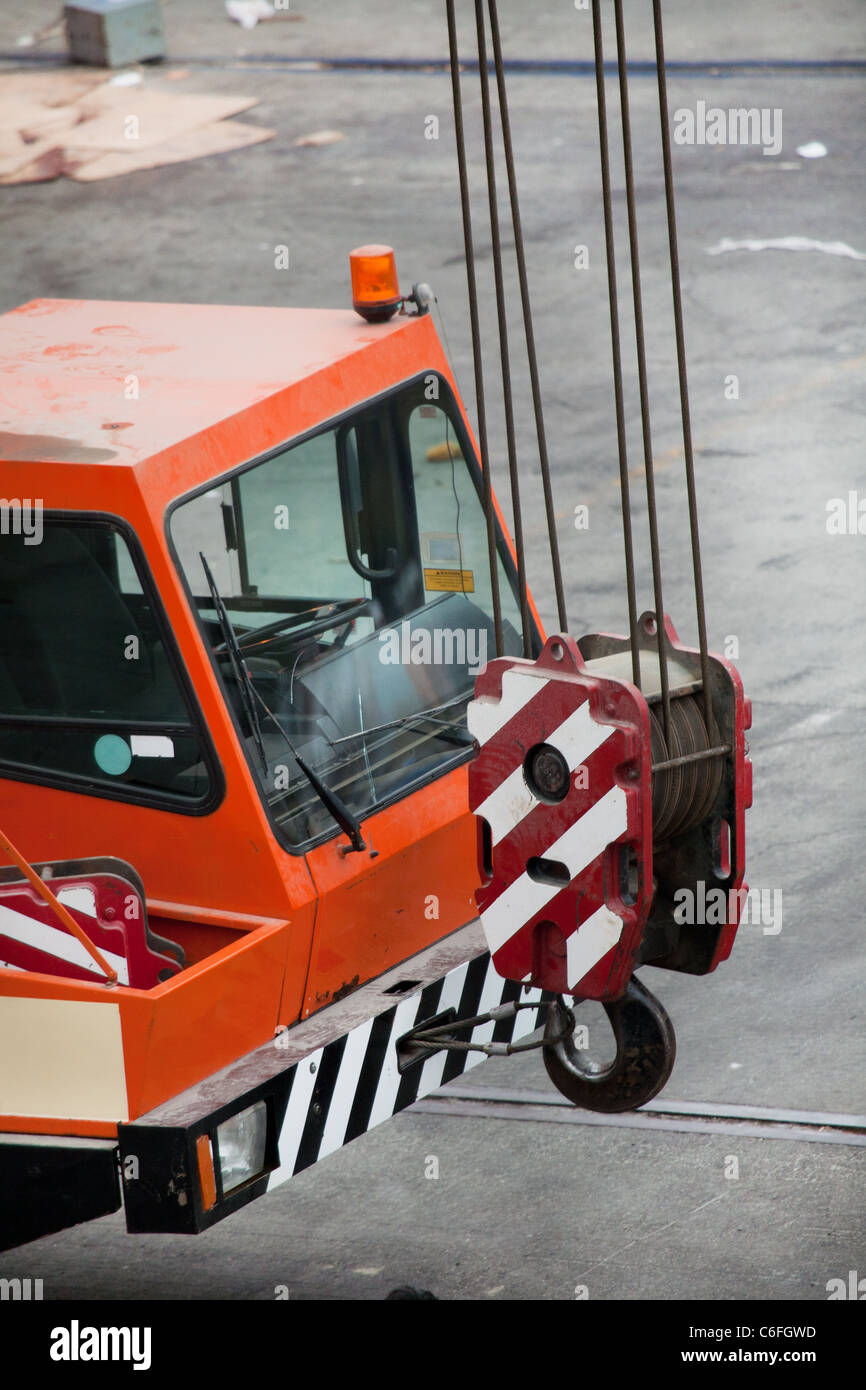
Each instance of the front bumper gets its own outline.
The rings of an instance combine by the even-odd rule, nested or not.
[[[448,1051],[419,1053],[400,1043],[420,1023],[472,1017],[519,998],[538,1004],[510,1018],[478,1025],[471,1034],[472,1042],[510,1042],[534,1032],[539,1023],[539,1010],[549,997],[502,978],[493,967],[480,924],[476,921],[280,1035],[230,1066],[137,1119],[119,1126],[121,1168],[128,1229],[132,1232],[199,1233],[485,1059],[484,1054]],[[266,1117],[264,1140],[257,1153],[258,1170],[227,1190],[222,1180],[220,1126],[252,1109]]]

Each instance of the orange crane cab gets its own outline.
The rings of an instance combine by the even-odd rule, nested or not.
[[[469,426],[430,315],[422,310],[371,323],[352,312],[42,300],[0,317],[0,348],[9,395],[0,445],[0,825],[121,974],[112,983],[14,867],[0,873],[0,889],[14,894],[0,910],[1,1165],[35,1135],[117,1140],[117,1131],[299,1023],[475,920],[475,833],[468,807],[466,705],[492,646],[491,597],[480,474]],[[505,653],[521,653],[512,548],[501,524],[498,542]],[[116,936],[129,912],[141,959]]]

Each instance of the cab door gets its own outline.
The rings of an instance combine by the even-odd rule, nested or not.
[[[349,426],[341,447],[341,478],[351,562],[371,562],[370,593],[378,604],[379,628],[342,655],[353,664],[352,690],[359,707],[359,777],[364,789],[354,802],[369,807],[359,818],[366,849],[352,852],[343,836],[313,848],[306,857],[319,897],[304,1010],[308,1015],[466,924],[477,915],[474,898],[477,881],[475,824],[468,810],[467,766],[473,752],[464,712],[485,659],[494,654],[486,530],[478,483],[463,454],[469,450],[453,400],[430,401],[429,378],[395,395],[378,415]],[[507,652],[519,654],[518,616],[506,551],[499,568]],[[403,512],[399,518],[389,516],[396,497]],[[322,672],[306,678],[321,689]],[[375,459],[364,457],[375,446]]]
[[[176,505],[169,524],[182,571],[254,781],[285,859],[284,876],[304,857],[318,897],[302,1010],[311,1013],[474,918],[475,838],[467,801],[467,764],[473,753],[464,715],[477,676],[495,647],[487,543],[480,483],[458,408],[443,378],[420,375],[256,459]],[[499,578],[506,654],[521,653],[509,555],[503,539]]]

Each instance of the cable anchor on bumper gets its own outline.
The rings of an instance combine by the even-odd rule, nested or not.
[[[453,1016],[442,1021],[429,1020],[413,1029],[397,1041],[397,1053],[403,1066],[441,1050],[465,1052],[479,1052],[489,1057],[502,1057],[550,1046],[552,1037],[555,1044],[565,1043],[574,1031],[575,1024],[574,1015],[569,1011],[564,1011],[556,1028],[548,1032],[551,1007],[556,1001],[535,1001],[509,1001],[472,1018],[460,1019]],[[471,1030],[488,1023],[513,1019],[519,1011],[530,1009],[537,1011],[546,1007],[548,1011],[545,1036],[517,1043],[507,1042],[477,1043],[456,1038],[452,1035],[459,1030]]]

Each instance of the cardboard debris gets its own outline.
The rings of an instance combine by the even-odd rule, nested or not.
[[[233,121],[224,121],[184,132],[159,145],[146,148],[134,153],[108,152],[93,158],[92,151],[70,147],[65,151],[66,161],[65,174],[80,182],[95,181],[173,163],[182,162],[214,154],[228,152],[268,140],[275,135],[276,131]]]
[[[58,106],[73,101],[87,92],[106,83],[105,72],[95,72],[78,69],[55,69],[47,72],[4,72],[0,81],[0,98],[4,103],[16,100],[22,103],[35,103],[45,106]]]
[[[0,82],[0,185],[41,181],[65,175],[80,181],[90,181],[239,149],[273,138],[275,131],[225,119],[258,104],[256,98],[196,95],[166,90],[162,87],[121,86],[99,73],[60,70],[50,72],[5,74]]]
[[[25,144],[64,134],[88,119],[88,98],[82,102],[55,108],[45,107],[33,107],[31,112],[19,111],[13,127],[0,118],[0,129],[13,129]]]
[[[10,148],[0,139],[0,185],[47,181],[61,176],[65,171],[65,152],[63,146],[55,140],[48,139],[27,145],[22,143],[16,148]]]
[[[109,88],[100,92],[98,99],[103,105],[102,113],[76,127],[74,144],[78,150],[115,151],[125,154],[136,153],[145,148],[171,141],[176,136],[208,125],[244,111],[257,104],[257,99],[167,93],[156,91]]]
[[[25,143],[38,139],[43,135],[63,130],[100,112],[103,108],[93,93],[93,86],[68,93],[70,99],[61,103],[44,99],[51,95],[46,88],[44,95],[30,93],[25,89],[8,88],[8,77],[0,80],[0,135],[10,134],[19,136]]]

